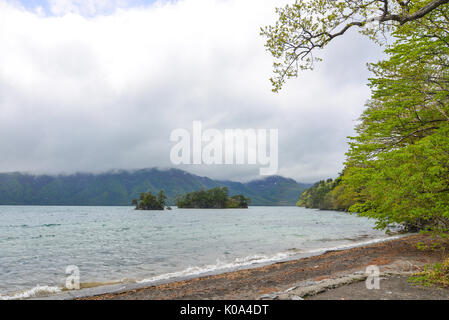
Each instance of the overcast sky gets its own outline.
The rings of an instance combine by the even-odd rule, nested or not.
[[[324,60],[315,70],[302,73],[299,79],[291,80],[278,95],[271,92],[270,82],[272,59],[264,47],[264,39],[259,35],[260,27],[275,22],[275,7],[289,2],[278,0],[182,0],[176,1],[74,0],[23,1],[0,0],[0,172],[21,171],[45,173],[101,172],[113,169],[133,169],[151,167],[171,167],[169,155],[173,143],[169,141],[170,132],[178,127],[192,130],[192,120],[200,120],[206,128],[279,128],[279,174],[305,183],[336,176],[341,169],[347,149],[347,136],[353,134],[353,128],[369,96],[367,63],[379,60],[382,56],[380,47],[354,32],[340,38],[320,53]],[[260,166],[228,166],[183,165],[180,169],[215,178],[243,181],[258,177]]]

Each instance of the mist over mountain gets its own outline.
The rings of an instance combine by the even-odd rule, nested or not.
[[[0,205],[97,205],[112,206],[131,205],[132,199],[139,197],[140,193],[149,191],[156,194],[162,188],[168,196],[169,203],[173,204],[175,197],[197,190],[213,188],[219,186],[224,186],[228,187],[230,195],[241,194],[252,199],[251,205],[266,205],[270,206],[283,205],[294,205],[302,192],[311,185],[299,183],[292,179],[279,176],[271,176],[245,183],[223,180],[214,180],[207,177],[203,177],[178,169],[172,169],[164,170],[152,168],[133,171],[114,171],[100,174],[80,173],[69,175],[35,175],[17,172],[11,173],[0,173]]]

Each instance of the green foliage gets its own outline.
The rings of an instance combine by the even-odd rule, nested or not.
[[[311,187],[302,193],[297,203],[297,206],[309,208],[327,209],[328,210],[337,209],[334,207],[334,203],[331,191],[334,189],[337,184],[337,180],[328,179],[327,181],[322,180],[316,183]]]
[[[402,224],[412,230],[431,228],[440,232],[447,232],[449,225],[449,117],[449,18],[449,10],[445,7],[434,11],[419,21],[397,29],[394,34],[396,42],[385,51],[389,54],[389,59],[370,65],[375,77],[369,80],[372,91],[372,98],[361,117],[361,122],[356,128],[357,136],[351,138],[350,148],[341,185],[346,188],[342,195],[351,193],[355,201],[349,210],[365,216],[377,219],[377,226],[383,229],[392,223]]]
[[[424,286],[436,285],[444,287],[449,287],[449,258],[445,258],[441,263],[437,263],[432,266],[426,266],[423,271],[415,274],[408,280],[413,284]]]
[[[449,161],[449,128],[440,128],[439,130],[411,145],[385,153],[378,154],[377,159],[370,162],[370,168],[358,168],[354,170],[353,176],[348,177],[347,183],[354,183],[358,175],[362,175],[367,179],[362,183],[367,195],[364,200],[352,206],[351,211],[358,212],[362,215],[377,218],[379,228],[385,228],[392,223],[399,223],[420,228],[431,225],[447,229],[449,216],[449,173],[448,169]]]
[[[165,205],[167,197],[164,191],[162,190],[161,189],[158,195],[157,201],[163,208]]]
[[[199,191],[192,192],[178,198],[176,205],[180,208],[248,208],[248,204],[250,199],[245,197],[242,195],[236,195],[232,197],[228,196],[228,187],[217,187],[209,190],[202,189]]]
[[[248,208],[248,206],[251,200],[242,195],[235,195],[227,199],[226,203],[226,207],[229,208]]]
[[[385,229],[392,224],[402,224],[410,230],[431,230],[444,234],[449,230],[449,30],[449,6],[441,6],[428,14],[423,18],[395,28],[393,35],[396,41],[385,50],[389,58],[369,66],[374,75],[370,80],[372,96],[360,118],[361,122],[356,128],[357,135],[351,138],[344,170],[337,184],[321,182],[303,194],[298,204],[318,208],[338,208],[376,219],[378,228]]]
[[[261,29],[261,35],[267,38],[266,47],[274,59],[273,67],[274,75],[271,80],[275,92],[281,89],[286,79],[298,76],[298,70],[313,69],[315,62],[321,59],[316,56],[317,50],[324,48],[333,39],[342,35],[348,30],[355,27],[363,34],[380,43],[383,38],[378,36],[410,24],[409,29],[413,28],[420,19],[442,8],[447,8],[447,0],[411,0],[407,1],[385,0],[297,0],[292,5],[287,5],[283,8],[277,8],[278,19],[275,24]]]
[[[162,190],[159,191],[158,197],[154,196],[151,192],[141,193],[140,196],[139,200],[135,199],[133,199],[132,204],[136,206],[136,210],[164,210],[166,198],[165,192]]]

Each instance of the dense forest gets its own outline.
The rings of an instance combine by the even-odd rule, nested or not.
[[[298,205],[320,208],[328,208],[346,210],[376,219],[378,227],[385,228],[392,223],[399,223],[414,229],[429,227],[440,230],[447,230],[449,226],[449,44],[449,12],[447,8],[433,12],[420,23],[416,23],[407,27],[399,28],[394,33],[396,40],[386,51],[388,59],[370,65],[370,69],[374,75],[370,80],[372,94],[356,128],[357,135],[350,137],[350,146],[342,175],[336,181],[320,182],[301,196]],[[446,24],[438,23],[447,20]]]
[[[377,220],[377,227],[384,229],[394,222],[417,229],[430,228],[447,234],[449,225],[449,1],[428,0],[403,2],[386,0],[368,1],[328,1],[312,0],[307,2],[303,1],[278,9],[279,19],[276,25],[264,28],[263,34],[268,37],[267,46],[275,58],[275,76],[272,80],[275,92],[280,89],[286,78],[297,76],[299,70],[312,69],[315,59],[312,54],[352,28],[357,28],[365,35],[385,46],[386,59],[368,65],[372,75],[369,81],[371,95],[355,129],[356,133],[349,141],[349,149],[342,173],[336,181],[321,181],[301,196],[298,205],[320,208],[331,208],[351,211]],[[321,19],[305,19],[309,16],[317,16]]]
[[[344,208],[340,208],[336,206],[336,202],[334,196],[332,192],[340,180],[334,180],[330,178],[327,180],[322,180],[316,183],[311,187],[303,192],[300,197],[296,205],[301,207],[312,208],[316,208],[326,210],[344,210]]]
[[[250,199],[242,195],[236,195],[229,197],[228,187],[217,187],[207,190],[203,189],[199,191],[192,192],[178,198],[175,204],[180,208],[213,208],[217,209],[232,208],[247,208],[250,201]]]
[[[272,79],[275,91],[280,89],[286,77],[296,76],[298,69],[312,69],[314,58],[309,54],[316,48],[321,48],[353,27],[360,28],[362,33],[386,46],[387,59],[369,65],[372,76],[369,80],[371,98],[366,104],[354,136],[350,138],[349,149],[342,173],[336,180],[320,181],[300,196],[296,205],[324,209],[348,210],[359,215],[375,219],[378,229],[389,229],[390,224],[401,225],[410,231],[426,231],[432,233],[437,242],[432,244],[433,250],[444,247],[449,235],[449,0],[414,0],[410,1],[370,0],[329,1],[312,0],[307,2],[296,2],[296,6],[288,6],[279,10],[280,18],[276,26],[264,30],[269,37],[268,45],[275,58],[285,58],[284,62],[275,62],[276,77]],[[442,249],[443,260],[415,275],[413,282],[449,286],[449,258],[446,251]],[[323,19],[301,19],[309,13],[324,15]],[[392,42],[386,44],[379,40],[379,34],[386,39],[386,32]],[[301,59],[299,63],[293,63],[295,59]],[[423,250],[427,246],[417,246]],[[290,70],[290,65],[297,69]]]

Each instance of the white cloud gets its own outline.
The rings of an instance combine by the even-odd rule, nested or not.
[[[79,14],[85,16],[93,16],[99,13],[103,13],[105,12],[112,11],[118,6],[126,4],[126,1],[114,0],[47,0],[51,14],[59,16],[71,13],[74,14]]]
[[[300,79],[291,81],[279,95],[270,92],[271,57],[263,48],[264,40],[259,35],[259,27],[275,21],[274,8],[286,1],[266,0],[183,0],[175,2],[159,2],[151,6],[130,8],[120,7],[107,15],[98,15],[119,2],[99,1],[51,1],[51,10],[56,16],[44,16],[0,0],[0,167],[0,171],[66,172],[83,171],[102,171],[114,168],[136,168],[169,165],[170,131],[178,127],[190,128],[193,120],[201,120],[212,128],[279,128],[281,173],[299,180],[310,181],[336,174],[340,170],[346,147],[346,136],[352,133],[353,124],[369,95],[365,62],[378,59],[380,49],[354,33],[344,37],[324,52],[326,60],[315,71],[302,74]],[[258,167],[212,169],[207,167],[186,167],[185,169],[215,177],[246,179],[258,173]]]

